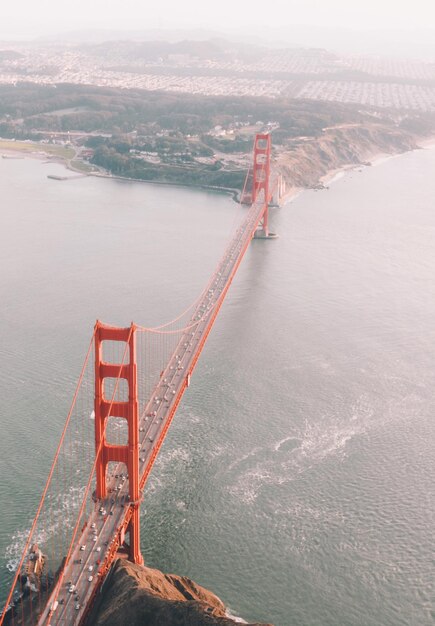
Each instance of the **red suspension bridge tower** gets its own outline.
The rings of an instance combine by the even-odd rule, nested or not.
[[[96,466],[96,499],[102,501],[108,497],[107,478],[107,467],[110,462],[124,463],[128,472],[128,480],[130,508],[132,513],[127,529],[129,534],[129,542],[128,551],[130,560],[138,564],[143,564],[143,560],[140,550],[140,528],[139,507],[140,499],[139,452],[140,448],[139,439],[139,417],[137,391],[136,329],[133,324],[126,328],[111,327],[97,322],[95,332],[95,428]],[[109,418],[122,418],[127,421],[128,431],[128,440],[127,445],[114,445],[106,442],[106,425]],[[128,350],[129,357],[126,363],[109,363],[104,361],[103,354],[103,341],[113,341],[125,343],[124,353]],[[115,401],[105,394],[105,379],[114,379],[119,385],[119,379],[125,380],[128,387],[128,399],[124,401]]]
[[[269,206],[271,203],[274,192],[278,190],[277,179],[271,175],[271,137],[269,133],[259,133],[255,135],[254,146],[254,153],[252,175],[252,184],[251,199],[252,205],[259,204],[264,205],[264,211],[260,222],[254,236],[261,239],[276,238],[275,234],[269,232]]]
[[[257,134],[255,138],[254,151],[253,173],[252,200],[253,205],[257,200],[265,203],[265,209],[261,224],[262,233],[264,237],[268,237],[268,215],[269,193],[270,165],[271,143],[270,134]]]

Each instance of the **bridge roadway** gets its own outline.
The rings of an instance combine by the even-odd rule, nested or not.
[[[190,377],[212,325],[237,269],[261,219],[265,208],[264,204],[260,201],[250,207],[245,219],[235,233],[208,284],[173,354],[140,418],[139,427],[141,492],[185,389],[189,385]],[[72,625],[80,623],[123,541],[123,536],[132,513],[129,497],[128,479],[125,466],[120,463],[108,479],[108,497],[102,501],[97,501],[80,534],[65,570],[38,621],[38,626]],[[58,604],[55,610],[51,609],[57,597]]]

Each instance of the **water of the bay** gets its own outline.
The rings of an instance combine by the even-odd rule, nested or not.
[[[434,599],[435,419],[435,149],[413,152],[361,171],[354,171],[321,192],[305,192],[286,207],[272,212],[271,222],[280,239],[253,242],[234,281],[167,438],[147,488],[142,511],[142,550],[148,565],[190,577],[217,593],[234,613],[252,621],[267,621],[279,626],[427,626],[435,621]],[[0,161],[0,373],[0,576],[2,600],[11,577],[10,571],[30,523],[58,440],[95,319],[127,326],[131,320],[151,326],[171,319],[199,294],[244,210],[227,197],[209,193],[93,178],[58,182],[47,179],[47,173],[64,174],[62,167],[29,159]]]

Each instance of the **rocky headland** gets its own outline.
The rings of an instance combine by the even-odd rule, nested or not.
[[[325,177],[341,169],[359,165],[369,165],[371,161],[381,155],[394,155],[418,148],[425,137],[397,128],[381,124],[348,124],[324,129],[323,133],[315,137],[298,137],[288,143],[283,149],[277,147],[275,159],[275,167],[281,174],[288,190],[299,188],[322,188]]]
[[[101,597],[88,620],[87,626],[232,626],[237,623],[227,616],[225,607],[221,600],[210,591],[202,587],[187,577],[163,573],[158,570],[143,566],[136,565],[124,559],[117,559],[105,583]],[[250,624],[247,626],[273,626],[270,624]]]

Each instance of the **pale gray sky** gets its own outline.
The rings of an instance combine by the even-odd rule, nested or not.
[[[435,29],[435,0],[270,0],[249,2],[233,0],[74,0],[0,0],[0,37],[12,38],[18,35],[35,35],[91,28],[143,30],[153,28],[203,28],[238,32],[258,33],[264,30],[268,33],[277,28],[280,32],[299,24],[317,26],[362,29]]]

